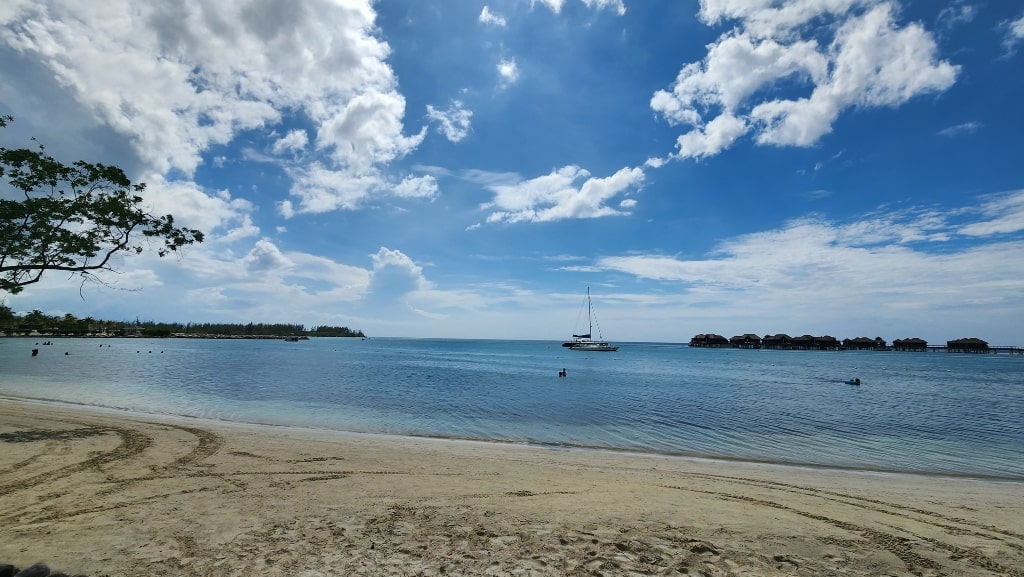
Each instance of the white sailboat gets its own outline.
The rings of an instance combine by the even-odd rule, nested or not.
[[[592,339],[594,318],[589,287],[587,287],[588,332],[584,334],[573,334],[572,339],[562,343],[562,346],[574,351],[609,352],[614,352],[618,350],[618,346],[612,344],[604,340],[600,332],[600,328],[598,325],[598,339]]]

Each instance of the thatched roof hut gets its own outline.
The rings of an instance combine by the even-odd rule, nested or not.
[[[984,353],[989,352],[989,347],[987,342],[977,338],[965,338],[947,341],[947,352]]]
[[[794,339],[788,335],[780,333],[775,335],[765,335],[762,340],[762,347],[766,349],[792,349],[793,347]]]
[[[754,349],[760,348],[762,344],[761,339],[757,334],[747,334],[734,336],[729,339],[730,346],[735,348]]]
[[[729,340],[723,336],[715,334],[699,334],[690,339],[689,346],[693,347],[716,348],[726,347],[729,346]]]
[[[851,350],[884,350],[886,347],[886,341],[880,337],[872,339],[868,337],[858,337],[851,339],[844,339],[842,343],[844,348]]]
[[[906,351],[923,352],[927,351],[928,344],[925,340],[918,338],[908,338],[906,339],[897,339],[893,341],[893,349],[897,351]]]

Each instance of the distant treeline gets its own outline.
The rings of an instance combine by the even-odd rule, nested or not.
[[[78,318],[71,314],[60,316],[47,315],[38,310],[24,315],[15,315],[7,305],[0,305],[0,332],[9,335],[29,334],[34,331],[39,334],[75,336],[139,336],[166,337],[174,335],[196,336],[203,335],[232,336],[272,336],[289,337],[293,336],[342,337],[366,337],[361,330],[335,326],[321,325],[308,330],[302,324],[280,323],[166,323],[150,321],[118,321],[100,320],[90,317]]]

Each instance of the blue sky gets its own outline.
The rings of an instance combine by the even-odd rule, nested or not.
[[[0,136],[4,146],[25,146],[34,135],[57,157],[114,163],[148,185],[146,205],[206,232],[207,241],[179,258],[126,257],[102,287],[57,274],[5,301],[16,311],[162,321],[293,322],[350,326],[374,336],[561,339],[574,330],[582,297],[590,286],[603,336],[614,341],[686,341],[696,333],[917,337],[936,342],[975,335],[994,344],[1024,345],[1024,6],[1009,1],[809,0],[584,0],[408,1],[312,0],[305,2],[188,0],[164,5],[132,0],[110,0],[102,8],[71,0],[9,0],[0,7],[0,112],[17,118]]]

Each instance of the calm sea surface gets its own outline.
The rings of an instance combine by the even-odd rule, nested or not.
[[[201,418],[349,431],[528,443],[561,447],[585,447],[840,467],[1024,479],[1024,356],[933,353],[766,351],[692,349],[684,345],[625,343],[617,353],[573,353],[555,342],[520,341],[388,339],[315,339],[301,342],[237,340],[148,339],[54,339],[51,347],[26,338],[0,338],[0,395]],[[862,386],[846,385],[844,379],[860,377]],[[569,377],[556,377],[563,366]]]

